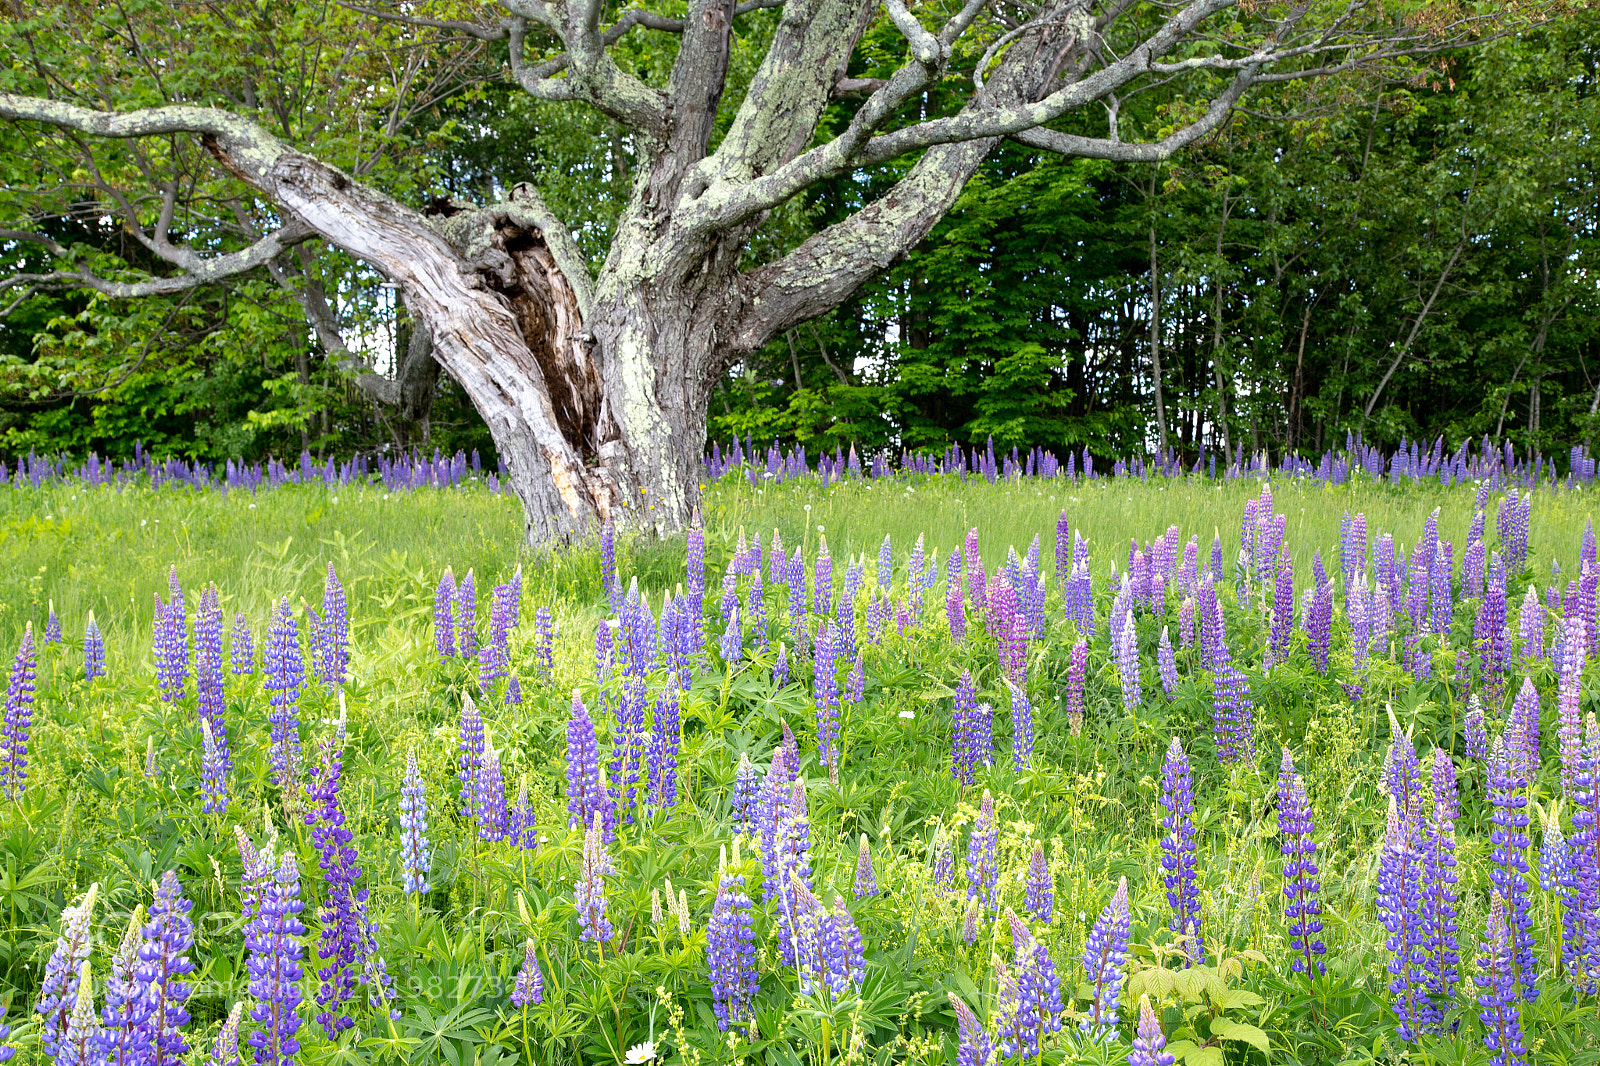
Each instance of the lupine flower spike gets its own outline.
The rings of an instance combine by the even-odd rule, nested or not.
[[[105,675],[105,649],[104,640],[92,610],[86,622],[84,645],[86,680],[91,681]]]
[[[1054,899],[1054,880],[1046,859],[1042,842],[1035,841],[1027,875],[1025,907],[1032,916],[1042,922],[1048,923],[1052,920]]]
[[[862,834],[860,838],[854,887],[855,898],[860,899],[877,895],[879,890],[871,853],[866,835]]]
[[[1087,980],[1094,990],[1094,998],[1088,1014],[1079,1024],[1083,1032],[1099,1038],[1108,1038],[1117,1025],[1123,969],[1126,963],[1131,926],[1126,877],[1120,879],[1116,892],[1099,917],[1091,931],[1082,957]]]
[[[511,1003],[519,1009],[531,1005],[537,1005],[543,1003],[543,977],[532,938],[525,941],[525,951],[522,966],[517,977],[511,996]]]

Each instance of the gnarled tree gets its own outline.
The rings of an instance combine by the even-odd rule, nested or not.
[[[995,145],[1009,137],[1041,151],[1117,160],[1160,160],[1219,127],[1252,84],[1342,73],[1445,46],[1478,28],[1456,4],[1230,0],[945,0],[910,10],[903,0],[690,0],[682,16],[585,0],[507,0],[475,10],[447,2],[329,9],[371,21],[376,44],[316,58],[350,66],[355,99],[377,82],[441,76],[452,49],[502,55],[510,77],[532,98],[594,108],[626,129],[640,166],[602,267],[593,277],[572,236],[532,186],[520,183],[489,203],[391,193],[356,166],[335,167],[318,148],[332,130],[359,142],[372,108],[333,100],[309,123],[310,93],[292,107],[261,91],[252,64],[185,74],[184,19],[259,19],[257,5],[144,5],[136,17],[164,23],[165,56],[138,42],[136,91],[69,61],[72,50],[41,44],[53,21],[13,0],[7,39],[19,59],[0,86],[0,114],[11,138],[49,144],[68,164],[11,183],[0,240],[37,243],[52,267],[0,281],[12,293],[69,285],[120,297],[167,293],[265,269],[295,293],[326,352],[346,351],[310,263],[307,242],[320,240],[366,262],[398,286],[418,329],[398,381],[364,375],[367,390],[390,402],[405,402],[430,353],[481,411],[525,512],[530,540],[569,538],[607,517],[666,530],[683,526],[696,502],[707,403],[717,374],[770,339],[833,308],[926,237]],[[767,262],[748,263],[745,246],[774,210],[822,180],[892,163],[908,167],[888,193]],[[74,213],[112,215],[171,271],[146,277],[104,276],[40,222],[67,202]],[[1178,81],[1195,105],[1150,141],[1120,140],[1116,107],[1133,92]],[[185,244],[186,219],[219,201],[191,177],[199,171],[233,186],[234,238]],[[669,70],[654,85],[613,53],[637,32],[672,34],[678,44]],[[770,43],[736,99],[725,99],[736,33],[756,21]],[[904,38],[903,58],[870,78],[860,41],[881,16]],[[931,89],[968,85],[959,108],[925,114]],[[843,100],[849,117],[823,136],[825,114]],[[397,91],[388,133],[406,117]],[[115,154],[130,141],[147,146],[131,156]]]

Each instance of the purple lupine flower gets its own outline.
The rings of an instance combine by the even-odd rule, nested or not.
[[[468,693],[463,693],[458,722],[458,781],[460,785],[459,810],[463,818],[476,818],[478,810],[477,786],[480,780],[480,769],[483,757],[485,740],[483,722],[481,712]]]
[[[1531,930],[1533,924],[1527,883],[1528,868],[1525,856],[1529,845],[1527,830],[1529,820],[1526,814],[1528,781],[1524,775],[1521,761],[1502,737],[1496,740],[1489,764],[1489,800],[1494,809],[1491,820],[1495,828],[1491,831],[1490,878],[1495,892],[1505,900],[1511,955],[1512,977],[1526,1000],[1532,1003],[1537,997],[1537,969]]]
[[[861,834],[853,889],[857,900],[878,894],[878,883],[866,834]]]
[[[1303,782],[1294,765],[1290,748],[1283,749],[1278,786],[1278,826],[1284,840],[1282,845],[1285,915],[1291,949],[1298,953],[1292,963],[1293,971],[1308,975],[1325,973],[1325,966],[1318,956],[1326,954],[1325,943],[1315,937],[1322,931],[1319,872],[1316,862],[1315,826]]]
[[[612,925],[606,917],[606,901],[604,895],[604,877],[613,871],[612,863],[606,850],[601,814],[597,811],[586,830],[579,875],[574,890],[574,899],[578,914],[580,941],[592,941],[600,945],[612,939]]]
[[[447,567],[440,579],[436,589],[434,605],[434,644],[436,652],[443,658],[447,659],[456,655],[456,647],[454,617],[457,588],[455,579],[451,569]]]
[[[1142,703],[1142,692],[1139,653],[1133,617],[1131,613],[1124,618],[1119,631],[1115,630],[1116,642],[1114,650],[1121,682],[1124,708],[1131,712],[1137,709]]]
[[[93,613],[91,610],[86,623],[84,643],[85,669],[86,680],[91,682],[98,677],[105,676],[105,649],[104,640]]]
[[[843,696],[844,701],[852,705],[860,703],[864,697],[865,680],[864,673],[864,664],[862,656],[858,653],[855,658],[853,665],[847,676]]]
[[[991,1039],[981,1023],[972,1010],[959,996],[952,992],[947,996],[957,1016],[958,1032],[958,1046],[954,1066],[989,1066],[992,1060],[993,1048]]]
[[[963,553],[963,558],[967,566],[968,596],[977,612],[983,612],[987,608],[986,585],[986,573],[979,550],[979,536],[977,528],[973,526],[966,535]]]
[[[217,587],[213,583],[203,590],[197,613],[195,631],[195,670],[198,716],[203,724],[208,724],[225,773],[231,771],[233,763],[226,720],[225,684],[222,651],[222,615]]]
[[[958,551],[950,555],[946,584],[946,611],[951,641],[960,642],[965,638],[967,627],[962,586],[960,580],[961,555]],[[869,630],[871,625],[871,614],[869,609]]]
[[[1463,554],[1460,580],[1463,599],[1478,597],[1483,595],[1486,552],[1481,536],[1481,530],[1483,522],[1483,512],[1479,511],[1474,516],[1472,530],[1468,536],[1468,545]]]
[[[1166,1043],[1159,1021],[1150,1003],[1147,995],[1141,994],[1140,999],[1139,1019],[1135,1036],[1132,1043],[1132,1050],[1127,1059],[1128,1066],[1174,1066],[1175,1056],[1164,1051]]]
[[[969,904],[963,919],[961,935],[964,943],[970,945],[976,942],[978,936],[979,918],[980,908],[977,900],[972,900]]]
[[[602,585],[613,613],[620,611],[622,599],[622,589],[616,567],[615,538],[616,533],[613,521],[608,517],[600,530],[600,549]]]
[[[1447,637],[1450,633],[1453,608],[1451,577],[1453,572],[1452,543],[1441,539],[1438,545],[1430,589],[1430,623],[1432,632]]]
[[[93,1006],[92,970],[89,961],[85,960],[80,964],[76,994],[60,1044],[60,1048],[55,1060],[58,1066],[97,1066],[101,1060],[99,1051],[104,1041],[104,1036]]]
[[[478,837],[488,843],[505,840],[510,828],[506,800],[504,776],[499,753],[486,738],[484,752],[478,761],[476,782],[473,788]]]
[[[534,806],[529,797],[527,773],[520,774],[516,798],[508,813],[506,841],[523,850],[536,850],[539,843],[539,837]]]
[[[1009,581],[998,575],[988,598],[988,628],[996,642],[998,659],[1002,672],[1014,682],[1026,681],[1026,634],[1025,623],[1019,627],[1019,605],[1015,590]]]
[[[642,678],[630,676],[625,681],[617,712],[617,720],[612,732],[612,751],[608,766],[608,795],[619,817],[627,824],[633,824],[638,798],[638,786],[645,778],[648,742],[645,734],[646,684]]]
[[[981,734],[981,717],[978,713],[976,691],[969,671],[963,671],[955,689],[953,701],[952,772],[958,782],[965,786],[973,783],[975,773],[980,766],[986,767],[992,763],[992,737]]]
[[[526,939],[524,958],[510,997],[511,1004],[519,1010],[529,1006],[543,1003],[543,977],[532,939]]]
[[[349,658],[349,629],[346,594],[335,572],[334,565],[329,562],[322,605],[320,631],[316,634],[318,678],[330,689],[340,688],[347,681]]]
[[[785,743],[774,754],[766,780],[760,807],[758,828],[763,870],[763,897],[778,925],[780,957],[784,965],[796,965],[796,901],[793,889],[794,883],[809,884],[811,873],[809,863],[809,819],[806,812],[804,781],[793,775],[797,772],[797,753]]]
[[[764,650],[770,642],[769,613],[766,588],[762,578],[762,572],[758,567],[753,573],[751,585],[748,591],[747,610],[756,646]]]
[[[774,663],[772,674],[772,680],[775,688],[782,690],[789,682],[791,675],[785,644],[780,641],[778,654]]]
[[[719,645],[719,652],[724,663],[732,669],[737,667],[744,659],[742,632],[737,604],[735,604],[729,613]]]
[[[101,1011],[102,1032],[98,1050],[105,1066],[129,1066],[151,1060],[152,1054],[152,1033],[149,1021],[152,1010],[152,1002],[139,975],[139,951],[146,925],[143,904],[135,907],[127,929],[111,961],[111,972],[107,982],[105,1007]]]
[[[1576,782],[1582,747],[1582,731],[1580,717],[1581,684],[1586,640],[1586,623],[1582,618],[1564,619],[1558,638],[1563,650],[1558,686],[1558,718],[1557,735],[1560,755],[1563,792],[1570,796],[1576,796]]]
[[[408,750],[406,765],[400,792],[401,862],[405,894],[427,893],[432,854],[427,837],[427,806],[424,783],[418,768],[415,750]]]
[[[1085,703],[1084,699],[1087,663],[1087,643],[1085,639],[1078,639],[1073,646],[1067,676],[1065,697],[1071,735],[1077,736],[1081,731],[1084,717]]]
[[[1025,690],[1007,679],[1011,694],[1012,740],[1013,767],[1019,772],[1031,765],[1034,745],[1033,710]]]
[[[92,884],[76,906],[62,908],[60,919],[60,931],[55,948],[46,965],[35,1008],[40,1017],[38,1040],[45,1053],[53,1058],[60,1057],[69,1019],[79,996],[83,967],[89,957],[93,944],[92,912],[98,895],[98,884]]]
[[[836,745],[839,735],[839,716],[840,702],[836,672],[836,628],[831,621],[824,621],[819,627],[815,643],[813,660],[814,664],[813,692],[818,750],[821,760],[829,769],[831,775],[837,775],[837,758]]]
[[[671,685],[656,699],[652,717],[652,729],[648,752],[649,801],[658,812],[669,812],[677,807],[679,755],[681,746],[681,727],[679,693],[675,686]]]
[[[239,1039],[239,1032],[245,1003],[242,999],[235,1002],[216,1037],[208,1066],[240,1066],[241,1061]]]
[[[189,676],[189,653],[187,615],[183,593],[174,564],[169,571],[169,599],[158,613],[156,638],[159,651],[157,666],[163,702],[175,702],[183,697]]]
[[[830,614],[832,610],[832,589],[833,563],[825,537],[820,537],[820,546],[814,565],[813,608],[814,613],[820,616]]]
[[[1570,946],[1568,966],[1575,986],[1585,994],[1593,995],[1600,984],[1600,723],[1592,711],[1586,716],[1584,741],[1574,779],[1571,849],[1572,857],[1572,882],[1568,889],[1565,925],[1569,931],[1565,939]],[[1576,963],[1579,944],[1583,944],[1581,965]]]
[[[235,676],[247,676],[254,674],[254,651],[253,640],[247,620],[242,612],[236,612],[229,639],[230,669]]]
[[[1466,757],[1478,763],[1486,762],[1489,755],[1489,742],[1485,716],[1475,693],[1468,698],[1468,708],[1464,718],[1463,733]]]
[[[734,833],[752,836],[756,833],[760,790],[760,777],[749,757],[748,752],[743,752],[737,767],[730,805],[731,819]]]
[[[1131,925],[1126,877],[1122,877],[1111,900],[1103,910],[1091,930],[1082,958],[1088,983],[1094,987],[1093,1000],[1088,1013],[1080,1022],[1080,1029],[1094,1039],[1107,1039],[1117,1026],[1123,970],[1128,957],[1128,947]]]
[[[476,625],[477,607],[474,572],[470,568],[458,584],[453,622],[457,654],[470,660],[477,657],[478,650]]]
[[[703,624],[705,584],[705,535],[696,513],[686,537],[686,577],[685,584],[689,599],[688,616],[690,624],[689,639],[692,654],[697,654],[703,647]],[[774,554],[774,564],[782,556]]]
[[[719,1028],[724,1031],[732,1027],[747,1027],[753,1020],[753,1005],[760,988],[751,915],[751,901],[743,890],[744,878],[724,871],[719,878],[719,888],[707,929],[706,949],[714,1006]]]
[[[955,888],[955,868],[951,836],[941,823],[936,830],[935,839],[932,846],[932,864],[930,872],[935,887],[947,892]]]
[[[1514,702],[1512,711],[1507,720],[1504,738],[1510,747],[1510,756],[1518,762],[1518,775],[1530,784],[1536,779],[1540,768],[1539,737],[1540,703],[1538,693],[1531,678],[1525,678]]]
[[[1193,817],[1193,784],[1189,761],[1179,739],[1173,736],[1163,767],[1162,805],[1166,813],[1162,819],[1164,834],[1161,841],[1163,876],[1166,897],[1173,914],[1168,927],[1177,936],[1187,938],[1186,949],[1190,965],[1200,965],[1205,957],[1199,891],[1196,867],[1196,832]]]
[[[1093,604],[1092,579],[1086,562],[1076,562],[1064,596],[1067,605],[1066,616],[1068,620],[1074,623],[1080,635],[1087,637],[1093,635],[1095,631],[1095,620]]]
[[[1331,583],[1325,582],[1316,587],[1306,619],[1307,646],[1308,651],[1319,674],[1327,675],[1331,645],[1333,592]]]
[[[1556,819],[1545,813],[1541,819],[1542,827],[1541,845],[1538,863],[1538,881],[1542,891],[1557,895],[1562,894],[1571,871],[1571,856],[1567,842]]]
[[[298,917],[304,905],[300,899],[300,876],[292,851],[283,855],[271,877],[262,881],[254,915],[245,928],[245,944],[248,951],[249,993],[255,1004],[250,1013],[253,1021],[262,1028],[252,1031],[248,1038],[258,1066],[291,1066],[301,1047],[296,1035],[302,1023],[299,1010],[303,997],[300,987],[306,928]],[[271,870],[271,850],[263,852],[266,868]]]
[[[1539,601],[1536,587],[1529,584],[1518,618],[1520,652],[1525,668],[1545,658],[1545,606]]]
[[[1190,595],[1181,602],[1179,609],[1178,625],[1179,629],[1179,646],[1185,649],[1192,649],[1197,643],[1196,623],[1197,607],[1197,602],[1194,596]],[[1194,589],[1198,593],[1198,583]]]
[[[1484,695],[1485,702],[1492,706],[1500,705],[1503,693],[1507,654],[1505,639],[1507,615],[1506,592],[1503,579],[1491,578],[1484,596],[1479,602],[1475,620],[1474,642],[1477,652],[1477,682]]]
[[[1007,1057],[1041,1058],[1044,1039],[1061,1028],[1060,1016],[1063,1006],[1059,973],[1044,944],[1039,943],[1018,916],[1008,908],[1004,916],[1012,934],[1014,970],[1003,971],[1003,989],[998,1016],[998,1050]]]
[[[590,824],[596,814],[604,814],[608,837],[614,830],[614,810],[600,778],[596,732],[594,723],[578,692],[574,688],[571,712],[567,727],[567,783],[569,827],[573,829]]]
[[[321,742],[321,760],[305,790],[313,803],[305,818],[318,853],[326,887],[325,902],[319,913],[322,925],[317,956],[326,964],[318,970],[320,984],[316,1002],[322,1009],[316,1018],[331,1041],[354,1023],[344,1012],[344,1005],[353,997],[358,981],[373,984],[373,995],[385,998],[388,979],[382,960],[376,954],[376,930],[367,910],[368,890],[357,887],[362,871],[356,864],[359,857],[341,807],[343,719],[335,733]]]
[[[1430,1025],[1439,1025],[1454,1002],[1456,984],[1459,978],[1459,951],[1457,940],[1455,832],[1458,804],[1454,763],[1449,754],[1441,749],[1434,749],[1431,771],[1431,800],[1428,804],[1423,832],[1423,853],[1422,860],[1426,971],[1425,983],[1428,995],[1427,1019]]]
[[[28,778],[28,759],[37,671],[32,624],[26,623],[10,674],[4,714],[0,721],[0,796],[19,802]]]
[[[1033,917],[1042,922],[1049,923],[1053,917],[1054,891],[1054,880],[1046,860],[1042,842],[1035,840],[1026,880],[1025,908]]]
[[[1214,534],[1214,539],[1210,554],[1210,572],[1213,580],[1221,580],[1223,564],[1223,552],[1220,540],[1220,533]]]
[[[225,814],[228,806],[228,775],[227,756],[217,741],[213,730],[208,720],[200,719],[203,743],[201,786],[203,800],[202,812],[206,814]]]
[[[893,579],[892,562],[892,546],[890,534],[885,534],[878,553],[876,569],[876,581],[879,587],[886,591],[891,587]]]
[[[285,791],[296,787],[300,774],[302,751],[298,702],[304,678],[304,667],[299,639],[299,630],[287,597],[283,597],[274,610],[265,651],[264,686],[271,694],[269,718],[274,780]]]
[[[1235,666],[1222,628],[1220,606],[1215,611],[1216,634],[1212,664],[1213,682],[1213,716],[1218,758],[1224,762],[1253,760],[1255,754],[1254,735],[1254,720],[1250,688],[1244,674]]]
[[[548,680],[553,676],[554,664],[554,648],[555,630],[553,613],[548,606],[542,606],[535,612],[535,658],[538,665],[538,672],[541,677]]]
[[[1507,919],[1505,901],[1497,890],[1492,894],[1486,933],[1479,959],[1481,977],[1478,1001],[1481,1009],[1479,1017],[1484,1027],[1484,1044],[1492,1053],[1490,1061],[1495,1066],[1525,1066],[1527,1060],[1521,1024],[1521,997],[1518,991],[1518,967],[1513,935]]]
[[[187,953],[194,945],[193,927],[188,915],[193,903],[185,898],[174,871],[168,869],[157,884],[148,922],[143,931],[143,943],[138,953],[137,979],[143,986],[149,1012],[147,1023],[150,1034],[149,1062],[154,1066],[177,1066],[190,1048],[180,1029],[190,1020],[185,1006],[191,987],[181,979],[194,971]]]
[[[1174,653],[1167,626],[1163,626],[1158,643],[1157,656],[1159,674],[1164,693],[1170,698],[1176,689],[1179,682]]]
[[[47,619],[43,640],[43,644],[60,644],[62,640],[62,634],[61,625],[53,604],[53,600],[49,600]]]
[[[1427,1022],[1428,1006],[1426,997],[1423,908],[1421,885],[1421,857],[1416,832],[1415,797],[1409,809],[1402,809],[1392,792],[1389,801],[1388,826],[1378,874],[1377,905],[1382,923],[1389,934],[1385,945],[1392,956],[1387,968],[1391,978],[1388,984],[1398,1022],[1397,1033],[1404,1041],[1415,1041],[1419,1028]]]
[[[797,648],[802,650],[806,631],[806,621],[809,603],[804,563],[800,546],[796,546],[787,566],[786,581],[788,596],[788,608],[791,639]]]
[[[997,854],[998,828],[993,798],[986,788],[983,793],[978,814],[969,837],[967,859],[968,899],[977,902],[986,910],[993,910],[997,904],[998,862]]]
[[[1273,569],[1274,582],[1272,600],[1270,634],[1270,648],[1274,664],[1284,661],[1287,657],[1294,630],[1294,580],[1293,565],[1287,550],[1284,546]],[[1361,531],[1364,548],[1364,526]]]

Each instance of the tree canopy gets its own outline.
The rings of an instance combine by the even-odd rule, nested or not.
[[[1482,21],[1469,5],[1407,3],[1367,26],[1365,61],[1340,68],[1340,51],[1320,78],[1259,78],[1248,97],[1227,96],[1239,68],[1203,70],[1201,43],[1159,73],[987,152],[946,216],[892,268],[858,283],[838,308],[795,321],[716,371],[708,430],[874,448],[982,441],[1127,452],[1165,443],[1191,453],[1203,442],[1311,450],[1354,428],[1373,440],[1496,433],[1545,449],[1592,432],[1600,375],[1589,372],[1595,342],[1593,81],[1598,23],[1586,6],[1528,9],[1526,22]],[[413,341],[413,314],[380,270],[241,195],[201,141],[176,134],[95,144],[79,132],[0,124],[4,194],[0,273],[37,277],[74,269],[125,288],[10,286],[0,298],[0,452],[152,448],[212,459],[310,448],[335,454],[382,447],[493,446],[467,395],[446,376],[396,407],[395,384]],[[13,59],[0,91],[31,94],[65,79],[72,98],[120,112],[187,99],[250,114],[276,136],[411,206],[501,200],[520,182],[534,183],[592,273],[601,271],[649,159],[628,103],[572,107],[560,41],[459,2],[368,9],[359,4],[13,3],[1,30]],[[791,160],[817,161],[818,173],[759,194],[760,223],[741,232],[739,263],[754,272],[888,196],[919,163],[890,144],[838,166],[817,151],[838,140],[920,44],[895,3],[872,12],[819,124]],[[960,46],[969,53],[906,98],[896,128],[925,130],[960,121],[972,97],[972,69],[990,69],[1033,9],[995,9]],[[596,9],[613,69],[628,85],[659,86],[673,75],[685,7]],[[740,106],[782,26],[778,3],[742,4],[707,144],[713,153],[736,128]],[[124,294],[206,266],[183,256],[258,256],[258,267],[207,286]],[[1332,21],[1346,6],[1243,5],[1215,40],[1250,29],[1249,17]],[[1185,5],[1127,5],[1127,39],[1145,40]],[[1205,132],[1176,153],[1143,151],[1200,122]],[[961,9],[932,3],[914,9],[918,25],[943,25]],[[1411,43],[1384,53],[1377,29]],[[1500,36],[1465,42],[1472,25]]]

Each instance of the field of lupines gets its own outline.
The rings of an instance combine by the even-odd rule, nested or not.
[[[1600,734],[1593,721],[1598,569],[1586,485],[1505,470],[1492,450],[1470,468],[1394,486],[1347,458],[1340,478],[1309,470],[1214,480],[1170,469],[1092,480],[1060,468],[952,475],[830,468],[824,478],[716,463],[701,531],[672,543],[618,537],[554,554],[519,554],[516,503],[463,473],[448,492],[324,477],[262,493],[55,476],[0,490],[0,632],[17,649],[0,740],[0,1000],[13,1063],[584,1063],[1387,1062],[1600,1062],[1600,864],[1596,835]]]

